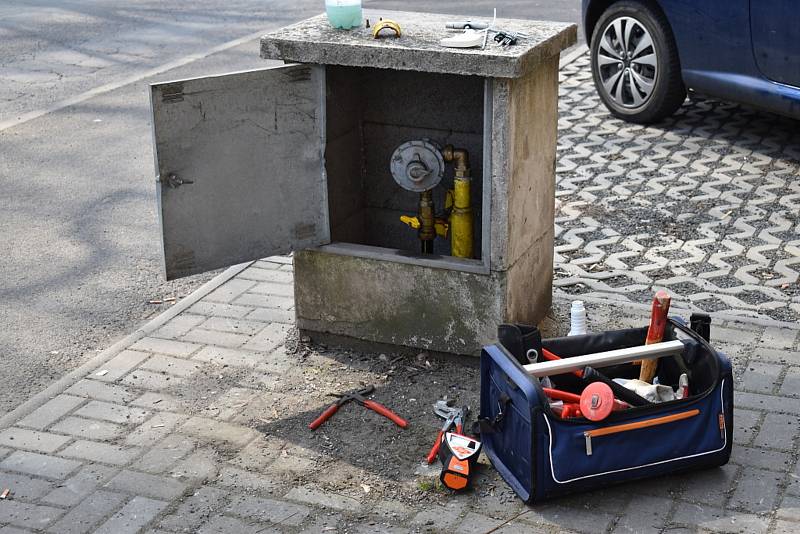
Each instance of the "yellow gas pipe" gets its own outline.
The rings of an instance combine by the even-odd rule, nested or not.
[[[473,217],[471,203],[470,188],[471,184],[468,152],[463,149],[456,149],[451,145],[447,145],[442,152],[445,162],[454,162],[454,189],[448,193],[452,195],[452,210],[450,216],[451,244],[451,253],[453,257],[473,258]]]

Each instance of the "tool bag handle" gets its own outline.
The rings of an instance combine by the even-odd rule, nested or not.
[[[502,422],[511,399],[506,393],[501,393],[501,394],[498,400],[499,410],[494,418],[480,417],[472,423],[472,432],[474,435],[489,434],[499,432]]]

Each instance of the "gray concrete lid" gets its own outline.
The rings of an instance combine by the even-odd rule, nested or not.
[[[519,78],[533,70],[542,60],[553,56],[576,42],[577,32],[576,25],[567,23],[497,18],[496,28],[527,33],[531,38],[521,40],[514,46],[502,48],[490,38],[486,49],[458,49],[442,47],[438,42],[450,33],[445,28],[445,22],[477,17],[423,13],[376,10],[364,10],[364,17],[374,25],[381,18],[394,20],[401,25],[403,34],[400,38],[388,37],[376,40],[372,38],[371,29],[362,27],[347,31],[332,29],[325,14],[310,18],[265,35],[261,40],[261,56],[266,59],[280,59],[293,62],[369,67],[506,78]],[[491,17],[480,20],[492,21]]]

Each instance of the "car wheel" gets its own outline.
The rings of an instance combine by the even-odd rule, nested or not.
[[[662,13],[645,2],[624,1],[614,4],[602,14],[595,27],[591,40],[591,64],[594,82],[601,99],[612,114],[629,122],[646,124],[658,121],[674,113],[685,100],[686,90],[682,80],[678,54],[670,26]]]

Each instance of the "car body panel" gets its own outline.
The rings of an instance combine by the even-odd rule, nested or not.
[[[671,26],[678,50],[684,84],[694,92],[722,99],[744,103],[800,119],[800,88],[789,84],[800,83],[800,21],[794,24],[772,23],[775,18],[795,19],[800,18],[796,0],[650,0],[661,8]],[[613,5],[613,0],[583,0],[584,33],[590,37],[592,30],[587,15],[593,7]],[[751,9],[758,13],[755,27],[751,23]],[[776,11],[759,7],[761,2],[772,4]],[[766,54],[767,58],[757,64],[756,54]],[[751,27],[758,35],[751,34]],[[782,55],[777,51],[782,47]]]
[[[751,0],[750,9],[750,23],[755,61],[763,75],[772,80],[789,85],[800,86],[800,4],[795,0]]]

